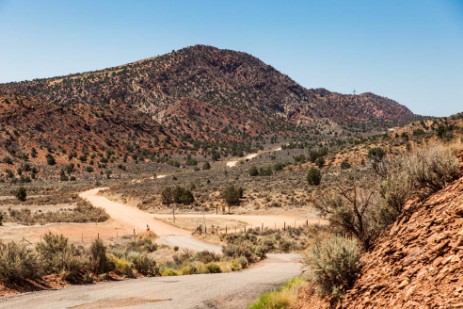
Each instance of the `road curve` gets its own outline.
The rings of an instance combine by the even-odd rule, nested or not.
[[[96,188],[79,193],[79,196],[88,201],[94,206],[104,208],[111,218],[126,227],[139,231],[145,231],[148,225],[151,231],[159,236],[158,243],[165,244],[171,246],[177,246],[181,249],[189,249],[195,251],[208,250],[217,253],[222,253],[221,247],[204,242],[192,236],[190,232],[173,226],[155,219],[152,215],[137,208],[125,205],[124,204],[112,201],[103,196],[98,195],[98,192],[107,188]]]
[[[300,275],[302,270],[298,255],[292,254],[268,254],[268,258],[247,270],[231,273],[193,275],[173,277],[163,277],[147,278],[117,282],[108,282],[95,285],[75,286],[56,291],[44,291],[0,299],[0,308],[33,308],[37,309],[54,308],[74,308],[78,309],[95,308],[174,308],[217,308],[232,309],[245,308],[261,293],[272,289],[292,277]]]

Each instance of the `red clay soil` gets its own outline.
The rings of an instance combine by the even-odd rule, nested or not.
[[[365,265],[361,276],[353,287],[344,298],[341,306],[347,308],[463,308],[463,178],[433,195],[422,203],[409,203],[403,216],[394,224],[389,233],[380,239],[376,247],[363,258]]]
[[[36,279],[28,279],[18,283],[0,284],[0,297],[4,297],[27,292],[38,291],[43,290],[58,289],[62,288],[67,285],[67,282],[63,280],[60,276],[53,274]]]

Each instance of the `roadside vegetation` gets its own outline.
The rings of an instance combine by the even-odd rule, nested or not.
[[[109,215],[102,208],[94,207],[88,202],[78,197],[72,197],[70,200],[74,202],[67,207],[54,211],[45,211],[32,207],[9,207],[3,218],[3,222],[14,222],[19,224],[28,225],[43,224],[57,222],[90,223],[88,222],[103,222],[109,219]]]
[[[307,282],[302,278],[293,278],[284,284],[278,289],[274,291],[267,292],[261,295],[256,302],[249,306],[248,309],[268,309],[299,308],[298,303],[299,292],[305,287],[307,286]]]
[[[395,154],[386,153],[382,148],[372,148],[367,157],[375,177],[368,179],[350,170],[341,173],[336,184],[320,190],[320,196],[315,205],[320,214],[328,219],[331,233],[305,252],[304,261],[309,270],[309,281],[315,286],[319,296],[327,300],[332,306],[336,306],[345,291],[352,287],[362,270],[361,254],[374,248],[377,241],[399,217],[408,216],[414,211],[409,206],[408,201],[422,201],[435,192],[443,188],[461,176],[460,163],[455,155],[461,151],[461,142],[451,143],[439,142],[434,144],[418,147],[405,153]]]

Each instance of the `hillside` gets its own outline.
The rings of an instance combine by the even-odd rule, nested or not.
[[[379,240],[376,248],[365,257],[365,266],[361,276],[348,294],[343,303],[346,308],[391,307],[414,308],[418,306],[423,307],[457,308],[462,306],[463,290],[463,275],[461,271],[463,256],[463,209],[461,203],[463,196],[463,179],[460,179],[420,204],[411,202],[408,206],[407,211],[390,230],[389,234]]]
[[[115,153],[102,160],[117,164],[138,160],[162,162],[168,160],[164,155],[181,150],[210,154],[211,149],[216,149],[224,154],[238,155],[279,139],[317,137],[316,142],[350,137],[349,131],[376,131],[408,122],[416,118],[412,112],[395,101],[368,93],[357,95],[344,95],[321,89],[306,89],[275,69],[249,54],[200,45],[196,45],[164,55],[104,70],[52,78],[0,85],[0,109],[2,147],[0,155],[11,157],[20,164],[26,161],[26,156],[34,147],[39,153],[38,159],[32,156],[27,158],[37,164],[44,164],[45,152],[60,151],[58,163],[78,163],[83,169],[88,160],[74,161],[83,156],[91,158],[104,157],[109,150]],[[99,167],[104,169],[109,162],[102,162]],[[5,170],[8,166],[0,165]]]
[[[341,124],[393,125],[406,122],[413,119],[413,115],[408,109],[394,101],[368,93],[357,95],[343,95],[322,89],[306,89],[278,71],[249,54],[228,50],[222,50],[209,46],[197,45],[157,57],[143,60],[129,64],[104,70],[61,77],[0,85],[0,94],[13,94],[39,98],[64,106],[75,103],[86,103],[105,105],[112,101],[121,101],[156,118],[159,122],[163,123],[163,112],[173,104],[182,99],[188,98],[218,106],[230,106],[234,109],[242,108],[250,112],[254,112],[276,124],[276,119],[306,124],[311,122],[316,118],[329,118]]]

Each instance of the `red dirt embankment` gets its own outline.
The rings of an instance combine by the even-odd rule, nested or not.
[[[421,203],[409,203],[404,214],[392,227],[389,233],[380,239],[377,246],[363,258],[365,265],[362,275],[343,300],[343,307],[352,308],[463,308],[463,303],[463,177]]]

